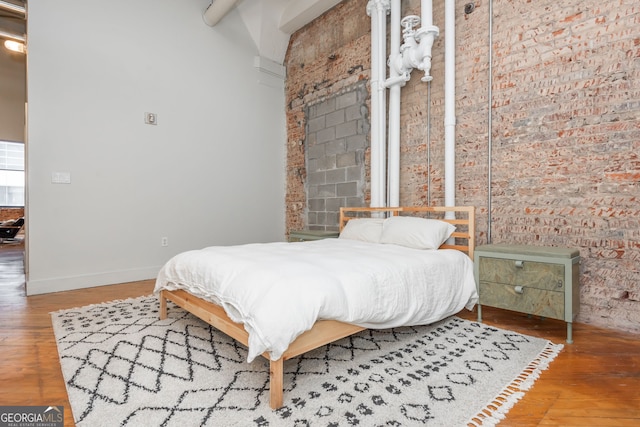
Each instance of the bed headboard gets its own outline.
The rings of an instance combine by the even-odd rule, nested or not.
[[[467,253],[472,260],[475,246],[475,208],[471,206],[450,207],[434,206],[430,207],[341,207],[340,212],[339,226],[341,231],[350,219],[374,217],[378,216],[383,217],[402,215],[416,216],[437,219],[450,223],[456,226],[456,230],[452,235],[456,243],[450,243],[446,242],[439,248],[444,249],[456,249]],[[450,219],[445,217],[447,212],[453,212],[454,218]]]

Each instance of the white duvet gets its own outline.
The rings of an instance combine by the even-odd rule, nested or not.
[[[473,273],[472,261],[464,253],[454,250],[419,250],[391,244],[377,244],[345,239],[326,239],[292,244],[283,242],[207,248],[182,253],[169,260],[158,274],[155,291],[181,289],[222,306],[233,321],[243,323],[249,335],[248,362],[267,351],[272,359],[277,361],[296,337],[312,327],[317,319],[331,319],[376,329],[432,323],[458,312],[463,308],[472,309],[478,299]]]

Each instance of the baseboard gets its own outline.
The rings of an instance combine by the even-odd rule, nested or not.
[[[145,268],[83,275],[53,278],[31,280],[27,278],[26,285],[26,296],[82,289],[114,284],[146,280],[155,278],[161,267],[161,266]]]

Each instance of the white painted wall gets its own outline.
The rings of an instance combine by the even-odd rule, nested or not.
[[[153,278],[163,263],[178,252],[207,246],[284,240],[285,138],[284,89],[259,84],[259,74],[252,64],[258,52],[236,10],[212,29],[203,23],[202,14],[210,0],[112,0],[108,2],[89,0],[51,0],[29,3],[28,48],[28,257],[27,293],[34,294]],[[51,172],[70,172],[71,184],[51,184]],[[158,126],[145,125],[143,120],[146,110],[158,114]],[[169,247],[160,247],[162,236],[169,237]]]

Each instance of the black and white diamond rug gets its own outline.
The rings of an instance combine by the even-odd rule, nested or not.
[[[268,362],[261,357],[248,365],[244,347],[199,319],[170,303],[168,319],[160,320],[157,297],[149,296],[51,313],[62,368],[74,418],[78,426],[240,426],[255,427],[278,426],[439,426],[496,425],[564,347],[541,339],[453,317],[429,326],[399,328],[388,330],[368,330],[285,362],[284,407],[274,411],[269,408]]]

